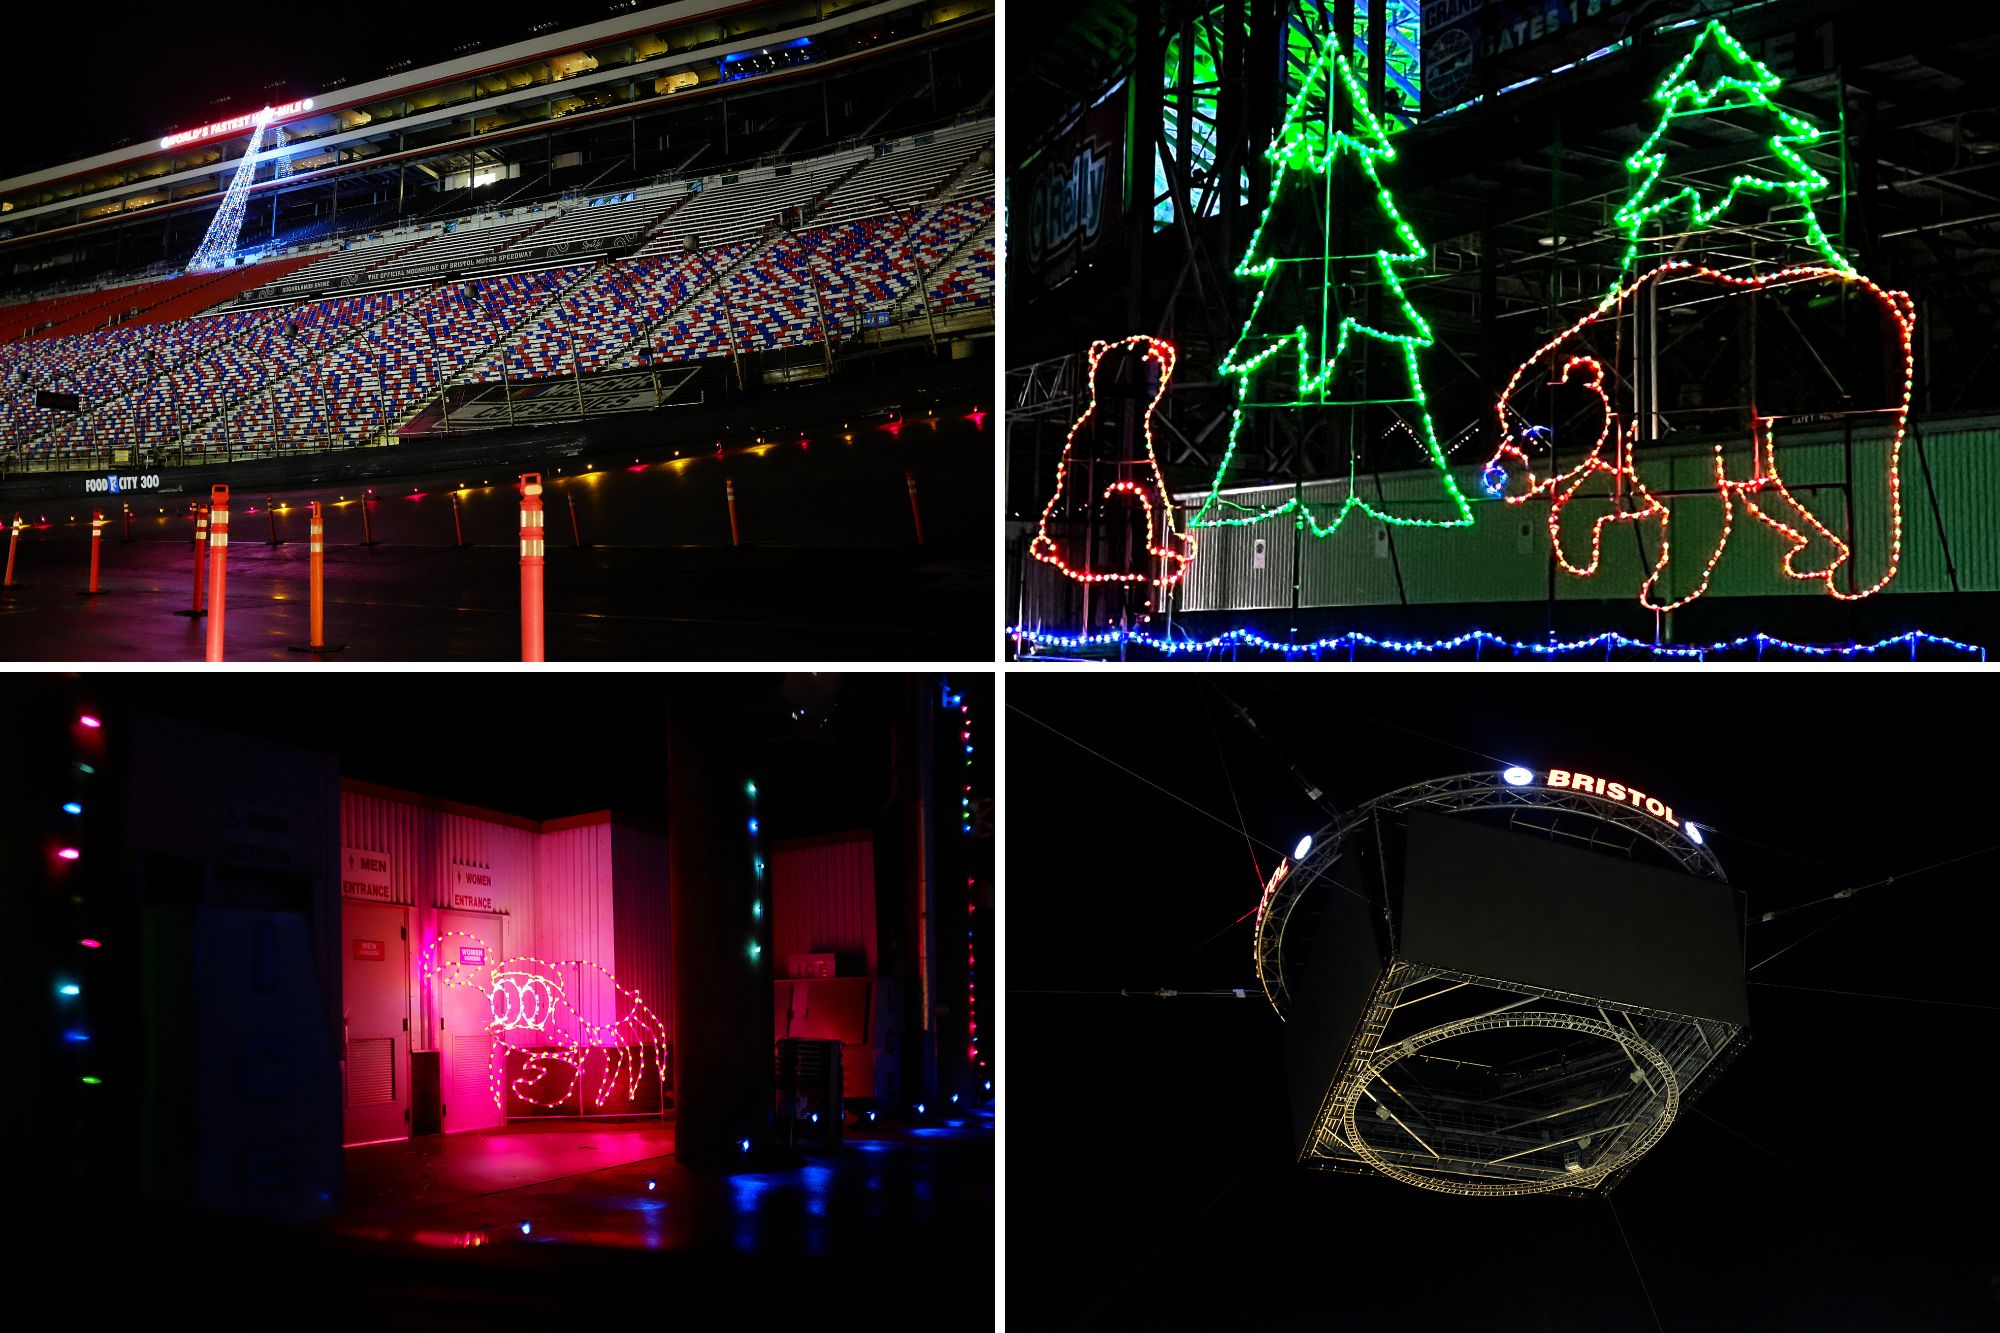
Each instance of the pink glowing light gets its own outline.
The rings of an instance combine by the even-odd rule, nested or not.
[[[96,729],[101,727],[101,720],[94,715],[84,714],[79,717],[79,723],[83,726],[90,729]]]
[[[96,949],[101,948],[101,942],[93,938],[84,938],[79,941],[80,945],[85,948]]]
[[[64,847],[57,852],[58,857],[67,861],[74,861],[80,858],[80,851],[72,847]]]

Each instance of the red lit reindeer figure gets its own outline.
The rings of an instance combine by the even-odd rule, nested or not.
[[[1140,334],[1115,343],[1093,342],[1089,362],[1090,407],[1071,427],[1059,460],[1056,490],[1044,508],[1030,554],[1082,583],[1125,583],[1169,587],[1180,580],[1195,552],[1194,539],[1176,529],[1172,507],[1153,448],[1152,417],[1168,388],[1177,356],[1172,344]],[[1135,512],[1142,521],[1147,568],[1138,568],[1137,552],[1126,569],[1106,570],[1093,559],[1092,545],[1100,540],[1110,544]],[[1099,408],[1121,398],[1148,399],[1139,426],[1144,443],[1144,457],[1137,457],[1127,418],[1098,418]],[[1074,469],[1081,465],[1089,488],[1096,489],[1096,471],[1103,468],[1112,479],[1094,494],[1077,497],[1068,491]],[[1052,536],[1049,527],[1060,506],[1066,535]],[[1108,367],[1101,386],[1099,369]]]
[[[1657,553],[1639,591],[1642,606],[1668,612],[1704,594],[1741,513],[1767,526],[1786,544],[1781,570],[1793,580],[1820,582],[1832,597],[1853,601],[1878,591],[1894,577],[1900,560],[1902,526],[1899,465],[1911,391],[1914,306],[1908,294],[1884,289],[1856,272],[1807,264],[1746,277],[1672,260],[1617,290],[1590,313],[1544,345],[1513,374],[1497,404],[1501,440],[1485,469],[1485,488],[1515,506],[1539,496],[1551,502],[1547,522],[1557,561],[1566,572],[1586,577],[1600,568],[1602,527],[1608,522],[1657,523]],[[1677,302],[1705,304],[1715,296],[1742,297],[1811,284],[1823,298],[1845,296],[1879,312],[1885,323],[1883,391],[1875,401],[1850,401],[1838,415],[1872,419],[1888,440],[1880,481],[1886,486],[1887,565],[1874,577],[1838,578],[1853,556],[1852,535],[1839,537],[1788,488],[1780,470],[1779,424],[1809,415],[1751,403],[1746,439],[1716,440],[1708,479],[1719,505],[1711,542],[1699,545],[1700,575],[1680,582],[1679,596],[1660,585],[1673,558],[1673,515],[1645,485],[1636,457],[1637,421],[1621,426],[1606,376],[1616,374],[1590,352],[1593,332],[1614,336],[1626,302],[1650,284],[1658,301],[1664,288],[1694,288],[1674,293]],[[1536,393],[1547,399],[1579,386],[1597,400],[1583,409],[1580,436],[1574,413],[1556,426],[1569,438],[1590,438],[1589,412],[1599,412],[1593,447],[1575,466],[1563,467],[1556,453],[1560,445],[1549,425],[1533,425]],[[1579,501],[1591,513],[1589,562],[1580,563],[1572,506]]]

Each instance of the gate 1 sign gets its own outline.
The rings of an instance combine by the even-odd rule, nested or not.
[[[493,890],[494,879],[489,867],[452,863],[452,898],[451,905],[453,909],[496,912]]]
[[[342,897],[394,902],[394,894],[391,885],[389,860],[385,853],[343,848]]]

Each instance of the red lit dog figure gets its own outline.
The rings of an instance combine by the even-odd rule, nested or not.
[[[1707,590],[1740,512],[1770,527],[1787,545],[1780,567],[1789,579],[1820,582],[1835,599],[1854,600],[1876,593],[1895,576],[1900,560],[1902,527],[1899,467],[1913,378],[1914,305],[1906,293],[1884,289],[1862,275],[1822,266],[1799,266],[1746,277],[1721,272],[1684,261],[1669,261],[1617,291],[1582,319],[1552,339],[1513,373],[1497,405],[1501,441],[1484,469],[1486,489],[1516,506],[1538,495],[1551,501],[1548,525],[1558,564],[1575,576],[1595,574],[1600,564],[1602,526],[1608,522],[1658,522],[1657,557],[1640,588],[1639,601],[1650,610],[1667,611],[1688,604]],[[1798,414],[1753,409],[1749,426],[1748,475],[1732,476],[1724,442],[1717,441],[1708,480],[1720,504],[1713,545],[1699,552],[1702,571],[1690,590],[1671,598],[1658,587],[1674,556],[1670,512],[1646,489],[1634,456],[1636,426],[1621,427],[1609,395],[1606,366],[1586,351],[1600,321],[1615,329],[1624,302],[1649,284],[1700,282],[1730,296],[1806,283],[1864,298],[1880,312],[1889,332],[1887,401],[1846,410],[1878,420],[1890,441],[1879,482],[1886,487],[1887,560],[1878,578],[1841,588],[1838,577],[1853,555],[1851,539],[1836,535],[1788,489],[1779,469],[1778,424]],[[1560,466],[1548,426],[1532,425],[1523,409],[1533,390],[1582,387],[1597,397],[1601,414],[1594,445],[1580,463]],[[1589,562],[1579,563],[1573,511],[1565,524],[1565,509],[1584,498],[1611,503],[1591,522]],[[1537,476],[1537,458],[1551,475]],[[1607,457],[1606,439],[1617,440]]]
[[[1070,429],[1058,465],[1057,487],[1042,512],[1038,533],[1030,545],[1031,555],[1081,583],[1120,582],[1170,587],[1182,577],[1195,552],[1194,539],[1176,529],[1170,502],[1154,451],[1151,426],[1153,416],[1170,383],[1177,355],[1171,343],[1139,334],[1116,343],[1093,342],[1089,365],[1090,406]],[[1065,514],[1082,521],[1086,532],[1113,532],[1110,520],[1136,507],[1143,517],[1146,555],[1162,562],[1157,575],[1147,571],[1103,572],[1093,569],[1087,537],[1078,551],[1068,539],[1049,535],[1049,520],[1064,501],[1080,439],[1099,452],[1084,455],[1109,468],[1113,479],[1096,495],[1085,497],[1087,509],[1079,515],[1065,507]],[[1142,422],[1146,456],[1134,459],[1112,431],[1094,423],[1100,403],[1099,369],[1108,359],[1113,363],[1109,384],[1144,390],[1146,381],[1134,387],[1128,377],[1136,370],[1152,383]]]
[[[489,1080],[496,1107],[504,1110],[503,1087],[540,1106],[557,1106],[578,1094],[592,1052],[601,1052],[593,1105],[601,1109],[622,1083],[624,1098],[634,1098],[647,1071],[649,1047],[656,1051],[652,1073],[664,1096],[665,1053],[670,1037],[665,1025],[637,992],[620,984],[612,973],[589,960],[548,961],[526,956],[498,959],[478,936],[459,931],[444,931],[424,953],[424,977],[445,986],[465,987],[484,993],[491,1009],[486,1031],[496,1038],[489,1053]],[[599,992],[593,1009],[609,1008],[613,1022],[587,1020],[564,982],[567,977]],[[537,1045],[522,1048],[509,1043],[509,1032]],[[477,948],[449,948],[444,941],[456,937]],[[509,1079],[509,1057],[518,1053]],[[465,963],[467,955],[477,956],[478,964]]]

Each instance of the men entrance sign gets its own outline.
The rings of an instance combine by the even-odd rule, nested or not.
[[[341,890],[343,897],[388,902],[395,902],[395,895],[391,884],[389,860],[385,853],[343,847],[343,864]]]
[[[1574,791],[1597,796],[1642,810],[1677,829],[1683,827],[1670,806],[1637,788],[1584,773],[1551,768],[1547,775],[1546,785],[1552,789]]]

